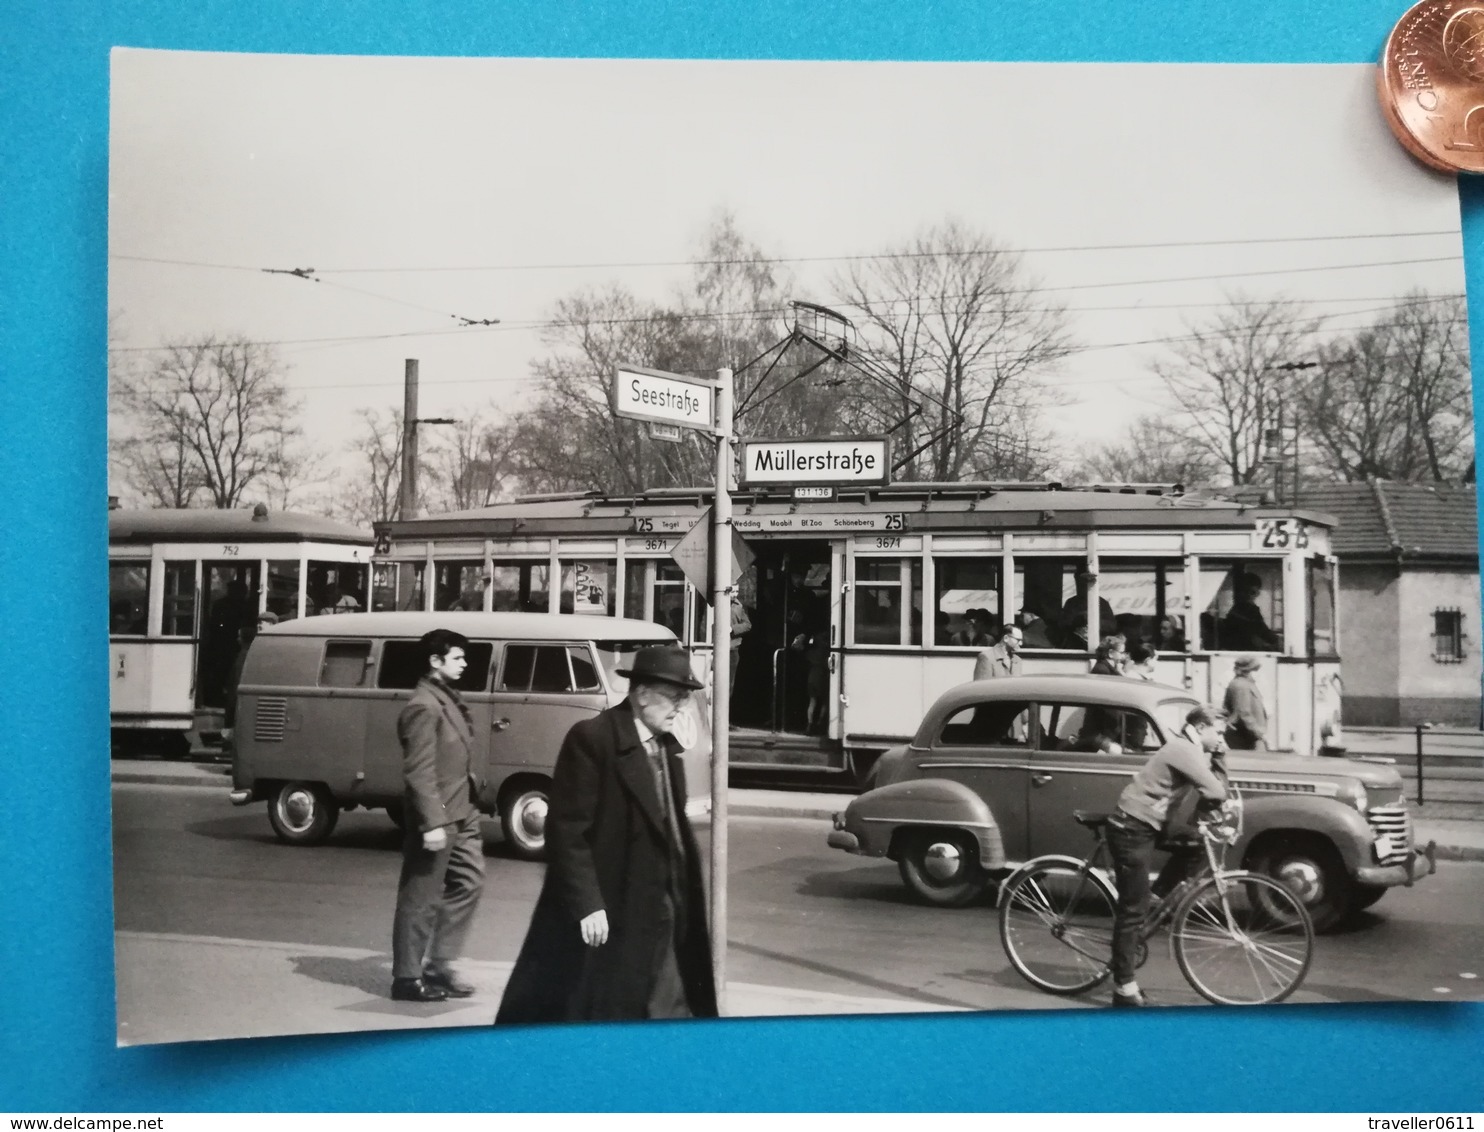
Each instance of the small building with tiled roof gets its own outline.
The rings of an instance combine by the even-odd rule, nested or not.
[[[1343,708],[1347,725],[1408,726],[1423,722],[1474,727],[1481,725],[1481,651],[1484,647],[1481,611],[1477,507],[1475,486],[1375,481],[1360,483],[1303,484],[1301,506],[1333,515],[1339,522],[1332,534],[1332,551],[1339,560],[1339,637],[1344,685]]]

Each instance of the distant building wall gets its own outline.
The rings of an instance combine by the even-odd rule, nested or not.
[[[1484,647],[1484,632],[1481,628],[1480,581],[1477,569],[1432,567],[1402,570],[1399,596],[1400,670],[1397,688],[1399,722],[1405,726],[1423,722],[1479,727],[1480,718],[1481,651]],[[1463,635],[1461,661],[1441,660],[1435,656],[1434,613],[1440,610],[1459,610]]]
[[[1341,564],[1339,571],[1340,587],[1338,610],[1344,693],[1342,700],[1343,722],[1348,725],[1397,726],[1399,722],[1399,594],[1402,586],[1396,567]]]

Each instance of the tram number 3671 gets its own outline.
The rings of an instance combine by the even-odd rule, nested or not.
[[[1291,546],[1298,549],[1305,549],[1309,544],[1309,534],[1306,525],[1302,522],[1279,519],[1262,522],[1262,547],[1270,549],[1286,549]]]

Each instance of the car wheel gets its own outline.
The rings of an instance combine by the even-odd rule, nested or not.
[[[961,906],[970,902],[983,892],[989,879],[978,863],[974,845],[966,835],[957,831],[931,832],[921,831],[908,834],[902,845],[899,868],[904,883],[920,899],[929,904],[946,907]]]
[[[1256,855],[1252,868],[1270,876],[1284,885],[1304,904],[1316,932],[1332,931],[1353,907],[1354,885],[1339,855],[1329,843],[1315,838],[1296,838],[1270,842]]]
[[[335,828],[340,812],[326,788],[322,784],[301,782],[287,782],[278,787],[268,800],[268,816],[275,833],[283,842],[298,845],[314,845],[323,842]]]
[[[548,806],[548,784],[527,783],[508,791],[501,797],[499,813],[504,839],[513,855],[526,860],[544,860],[546,843],[545,829]]]

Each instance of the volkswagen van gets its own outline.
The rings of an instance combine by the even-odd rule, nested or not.
[[[1087,855],[1093,842],[1074,816],[1078,810],[1113,812],[1124,787],[1151,755],[1180,730],[1197,700],[1186,690],[1119,676],[1041,675],[1005,677],[963,684],[943,694],[927,712],[910,744],[888,751],[877,764],[870,789],[837,815],[828,844],[843,851],[895,860],[906,885],[923,901],[941,905],[967,904],[986,888],[996,873],[1041,854]],[[1273,875],[1304,901],[1319,931],[1335,927],[1348,913],[1376,903],[1390,887],[1409,884],[1433,872],[1433,846],[1417,846],[1401,779],[1393,766],[1358,760],[1256,751],[1231,751],[1226,758],[1230,781],[1241,792],[1244,808],[1243,836],[1229,851],[1228,862]]]
[[[237,806],[265,800],[272,829],[283,842],[311,846],[327,839],[343,810],[382,808],[400,826],[404,775],[396,720],[426,669],[418,638],[434,628],[448,628],[468,638],[467,667],[457,687],[475,723],[475,775],[483,782],[478,801],[482,811],[498,817],[510,853],[534,860],[544,855],[547,799],[557,753],[570,726],[622,701],[628,684],[621,674],[641,646],[677,643],[672,631],[653,622],[596,616],[505,612],[383,612],[305,619],[267,628],[251,644],[239,683],[231,800]],[[692,697],[678,724],[689,795],[687,812],[694,816],[709,810],[710,765],[709,699],[703,691]]]

